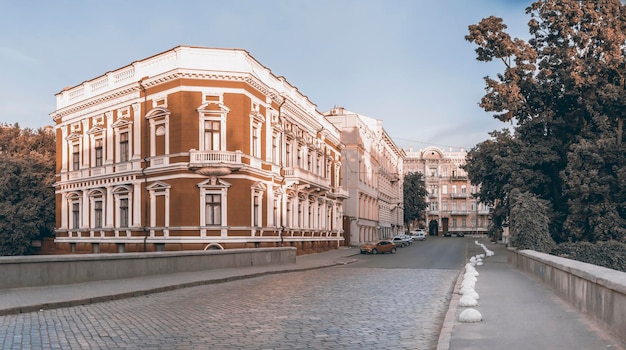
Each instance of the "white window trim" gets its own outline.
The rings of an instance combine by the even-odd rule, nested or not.
[[[230,111],[230,109],[223,104],[223,94],[219,93],[204,93],[203,94],[203,104],[197,108],[199,116],[199,150],[210,150],[205,143],[204,127],[205,121],[220,121],[220,151],[226,150],[226,126],[227,116]],[[212,107],[216,105],[218,110],[207,108],[210,106]]]
[[[115,214],[115,224],[116,232],[121,231],[128,231],[132,227],[133,219],[133,202],[132,189],[128,186],[119,186],[113,189],[114,202]],[[127,219],[128,225],[124,227],[121,227],[121,210],[120,205],[121,199],[128,199],[128,217]]]
[[[227,237],[227,210],[228,206],[227,199],[228,188],[232,185],[231,184],[216,178],[212,178],[200,183],[197,185],[200,189],[200,227],[201,237],[206,237],[206,233],[208,226],[206,223],[206,194],[221,194],[221,224],[219,227],[221,231],[221,237]],[[214,229],[213,225],[210,229]]]

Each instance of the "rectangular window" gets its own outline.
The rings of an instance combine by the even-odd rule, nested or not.
[[[259,221],[260,215],[260,205],[259,200],[260,202],[260,197],[256,194],[253,198],[253,221],[252,225],[257,227],[260,226],[260,219]]]
[[[80,203],[78,202],[73,202],[72,205],[72,229],[78,229],[80,226]]]
[[[102,166],[103,162],[103,146],[102,139],[99,139],[95,140],[95,166],[97,167]]]
[[[95,201],[94,202],[94,227],[97,228],[101,228],[103,220],[102,219],[102,202],[101,200],[97,200]]]
[[[443,194],[447,194],[448,193],[447,189],[447,185],[442,185],[442,192]]]
[[[206,225],[221,225],[221,194],[205,194],[205,217]]]
[[[220,145],[221,141],[220,136],[221,138],[220,131],[220,121],[204,121],[204,144],[205,150],[219,150],[221,149]]]
[[[79,170],[80,164],[80,155],[79,146],[78,144],[74,144],[72,147],[72,170],[76,171]]]
[[[285,165],[286,167],[290,167],[292,166],[291,151],[291,144],[287,143],[286,145],[285,154],[286,152],[285,161]]]
[[[278,139],[277,135],[274,135],[272,138],[272,159],[271,159],[273,163],[278,164],[279,156],[278,149]]]
[[[255,157],[260,157],[260,130],[258,126],[253,126],[252,128],[251,155]]]
[[[279,220],[279,206],[280,204],[279,200],[275,199],[274,201],[273,214],[274,226],[276,227],[281,226]]]
[[[128,132],[125,132],[120,134],[120,139],[119,143],[120,149],[120,162],[125,162],[129,160],[129,141],[128,136],[129,138]]]
[[[124,228],[129,226],[129,202],[127,198],[123,198],[121,199],[120,200],[120,218],[119,223],[120,221],[120,227],[124,227]]]

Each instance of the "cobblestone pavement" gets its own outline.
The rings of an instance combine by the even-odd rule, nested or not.
[[[435,349],[443,320],[458,271],[452,270],[355,268],[348,265],[303,272],[287,273],[190,288],[95,304],[0,317],[0,346],[4,349],[383,349]]]

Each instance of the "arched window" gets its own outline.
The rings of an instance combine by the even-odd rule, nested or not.
[[[132,192],[130,186],[117,186],[113,191],[115,206],[115,227],[120,228],[126,228],[130,227],[132,216]]]
[[[104,217],[105,213],[104,208],[105,208],[104,203],[104,191],[99,189],[94,189],[89,192],[90,208],[90,227],[94,229],[99,229],[103,227],[105,222]]]

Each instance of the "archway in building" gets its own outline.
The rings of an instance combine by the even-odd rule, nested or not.
[[[428,231],[430,236],[437,236],[438,234],[438,221],[434,219],[431,219],[429,223],[429,227]]]

